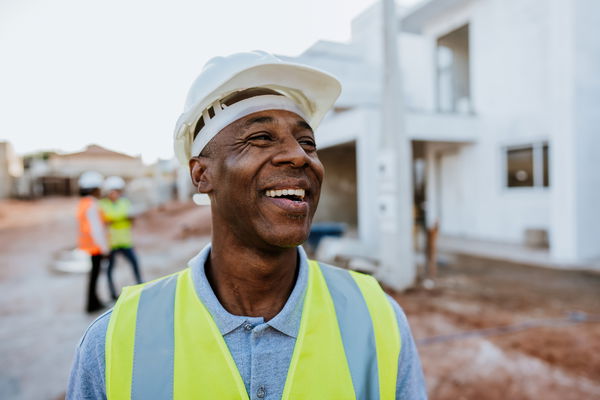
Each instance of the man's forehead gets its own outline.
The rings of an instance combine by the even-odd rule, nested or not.
[[[308,123],[300,116],[292,112],[284,110],[265,110],[243,117],[229,126],[234,125],[239,129],[249,129],[256,125],[292,125],[296,128],[301,129],[306,129],[312,131],[312,129]]]

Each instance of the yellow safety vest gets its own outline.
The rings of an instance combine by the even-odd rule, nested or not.
[[[180,272],[149,283],[125,288],[114,308],[108,326],[105,345],[106,367],[105,371],[107,400],[136,399],[245,399],[249,398],[239,371],[216,324],[196,293],[189,268]],[[308,283],[299,330],[283,392],[282,399],[395,399],[397,370],[401,344],[395,312],[376,280],[369,276],[309,261]]]
[[[107,198],[101,199],[99,203],[104,219],[108,223],[109,243],[111,248],[115,248],[132,247],[133,245],[131,230],[131,220],[129,219],[131,207],[131,203],[128,199],[121,197],[114,202]]]

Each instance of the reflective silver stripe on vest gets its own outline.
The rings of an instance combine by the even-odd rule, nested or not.
[[[380,398],[379,393],[378,372],[374,332],[370,315],[366,304],[359,288],[348,271],[325,265],[320,265],[333,301],[349,368],[357,400],[364,399],[375,400]]]
[[[173,393],[174,347],[174,310],[175,292],[178,274],[176,274],[147,285],[142,291],[140,296],[137,314],[132,378],[131,399],[135,400],[142,399],[172,399]]]

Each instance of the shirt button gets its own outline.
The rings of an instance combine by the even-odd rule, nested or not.
[[[249,323],[246,322],[243,326],[245,330],[249,331],[253,329],[253,326]]]
[[[256,396],[259,398],[264,398],[266,394],[266,390],[265,390],[264,386],[260,386],[257,391]]]

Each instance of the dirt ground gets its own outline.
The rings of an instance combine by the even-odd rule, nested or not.
[[[419,289],[395,295],[407,314],[419,347],[431,399],[600,399],[600,275],[582,272],[549,270],[462,257],[440,267],[436,288],[430,291]],[[58,399],[63,395],[75,346],[88,324],[96,317],[83,313],[86,275],[53,272],[50,265],[57,252],[74,247],[76,235],[74,214],[77,200],[56,198],[30,202],[0,200],[0,399]],[[208,240],[209,216],[206,210],[193,205],[173,203],[138,217],[133,228],[144,279],[149,280],[180,269]],[[116,270],[116,280],[121,285],[132,283],[132,275],[125,263],[120,261]],[[108,292],[103,276],[98,290],[106,301]]]
[[[441,267],[435,290],[415,290],[395,296],[406,312],[419,347],[431,399],[447,400],[454,399],[600,399],[600,274],[586,272],[553,270],[502,263],[463,256],[455,259],[454,263]]]
[[[86,328],[98,315],[84,314],[87,275],[56,273],[51,269],[52,261],[59,251],[73,248],[76,244],[76,198],[55,198],[29,202],[0,200],[0,399],[58,399],[64,393],[75,348]],[[207,234],[210,229],[209,215],[205,209],[189,204],[171,204],[141,216],[134,224],[134,238],[144,280],[151,280],[185,267],[186,262],[208,242]],[[115,272],[115,280],[121,286],[134,283],[132,273],[124,261],[118,260]],[[108,304],[108,290],[105,278],[102,274],[98,289],[101,298]]]

